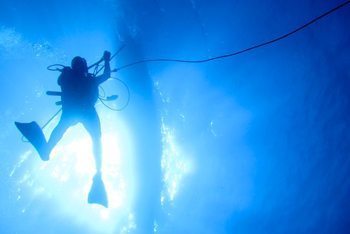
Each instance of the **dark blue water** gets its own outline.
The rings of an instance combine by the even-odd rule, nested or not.
[[[100,104],[95,105],[102,122],[103,173],[110,205],[108,209],[101,206],[88,204],[87,197],[94,172],[91,140],[80,124],[70,129],[52,152],[51,161],[43,162],[29,143],[21,142],[21,135],[14,126],[13,121],[37,121],[41,126],[60,108],[54,104],[59,99],[45,95],[46,90],[59,90],[57,79],[59,73],[46,70],[47,65],[58,63],[69,65],[72,58],[77,55],[85,57],[90,65],[101,58],[104,50],[117,51],[120,46],[126,46],[112,62],[112,69],[142,59],[164,58],[185,59],[203,59],[239,50],[268,40],[288,32],[337,5],[342,1],[316,1],[198,0],[58,1],[0,1],[0,86],[1,90],[0,177],[0,233],[22,233],[282,233],[348,233],[350,212],[350,132],[350,55],[350,6],[345,7],[298,33],[274,44],[233,57],[202,64],[172,63],[143,63],[112,74],[127,83],[130,90],[130,102],[126,109],[117,113]],[[120,97],[109,105],[118,108],[128,101],[128,91],[122,83],[111,80],[102,85],[107,95],[116,94]],[[48,136],[58,121],[59,114],[43,131]]]

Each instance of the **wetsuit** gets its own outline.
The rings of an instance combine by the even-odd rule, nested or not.
[[[110,71],[109,62],[106,62],[104,74],[98,77],[94,77],[90,74],[78,74],[70,68],[65,68],[58,79],[58,83],[61,87],[62,93],[61,99],[62,103],[62,114],[58,124],[51,134],[48,144],[48,154],[62,137],[68,128],[77,124],[77,123],[81,123],[90,135],[93,143],[93,148],[96,165],[97,174],[101,172],[102,161],[101,142],[101,127],[99,118],[94,106],[98,98],[98,86],[110,77]]]

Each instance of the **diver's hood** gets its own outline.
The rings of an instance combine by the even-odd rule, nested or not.
[[[87,73],[88,71],[87,63],[85,59],[79,56],[77,56],[73,58],[71,64],[72,70],[77,73]]]

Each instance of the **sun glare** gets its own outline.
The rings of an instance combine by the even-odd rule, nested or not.
[[[44,208],[51,207],[55,214],[74,221],[77,226],[84,226],[93,232],[102,233],[126,233],[135,227],[133,210],[135,178],[134,173],[134,154],[131,136],[125,123],[112,114],[101,115],[102,131],[103,162],[102,177],[105,184],[109,205],[108,209],[98,205],[87,203],[87,196],[92,184],[92,179],[95,173],[95,164],[92,149],[92,143],[90,137],[83,127],[79,124],[69,129],[53,150],[49,161],[42,162],[36,152],[29,150],[21,155],[20,159],[10,174],[11,177],[15,175],[16,171],[20,171],[18,181],[18,201],[26,201],[22,209],[23,214],[31,209],[32,202],[40,200]],[[161,127],[163,148],[162,162],[163,180],[163,189],[161,199],[162,206],[166,202],[172,202],[179,191],[184,178],[192,169],[192,164],[185,153],[176,142],[174,132],[163,123]],[[53,123],[46,130],[44,134],[48,135],[59,120],[55,119]]]
[[[98,232],[109,233],[113,232],[118,223],[122,226],[126,227],[131,226],[129,217],[131,213],[132,193],[133,178],[132,175],[132,154],[131,139],[125,125],[119,120],[114,117],[106,115],[102,121],[109,128],[104,128],[102,136],[103,158],[103,178],[108,196],[109,207],[105,208],[99,205],[92,205],[87,203],[87,196],[90,189],[95,171],[95,164],[92,149],[92,143],[89,136],[83,127],[79,124],[68,130],[61,141],[57,145],[52,152],[49,162],[42,162],[39,158],[36,152],[30,150],[23,154],[19,162],[11,173],[10,176],[29,158],[34,162],[30,165],[31,170],[27,170],[19,181],[19,188],[27,187],[31,188],[32,195],[32,199],[41,199],[49,202],[49,206],[53,206],[56,212],[72,219],[79,225],[90,225],[89,229],[95,230]],[[51,126],[46,132],[51,132]],[[19,194],[19,199],[21,199],[21,194]],[[51,125],[55,126],[56,122]],[[24,212],[28,208],[24,208]]]

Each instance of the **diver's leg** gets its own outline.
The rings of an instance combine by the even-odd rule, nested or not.
[[[99,204],[107,208],[108,208],[108,200],[107,195],[102,177],[101,171],[102,167],[102,157],[101,136],[101,132],[100,121],[96,111],[94,109],[88,111],[83,115],[81,122],[90,135],[93,143],[93,149],[96,167],[96,173],[93,178],[93,182],[90,191],[88,195],[88,203],[93,204]]]
[[[51,133],[50,137],[48,141],[47,148],[47,150],[48,158],[52,150],[55,146],[61,139],[68,128],[72,125],[72,122],[67,116],[63,115],[62,114],[60,121]]]
[[[90,135],[93,145],[93,151],[95,160],[96,170],[96,174],[101,174],[102,164],[102,154],[101,135],[101,131],[100,120],[96,111],[97,110],[92,110],[85,114],[81,122]]]

